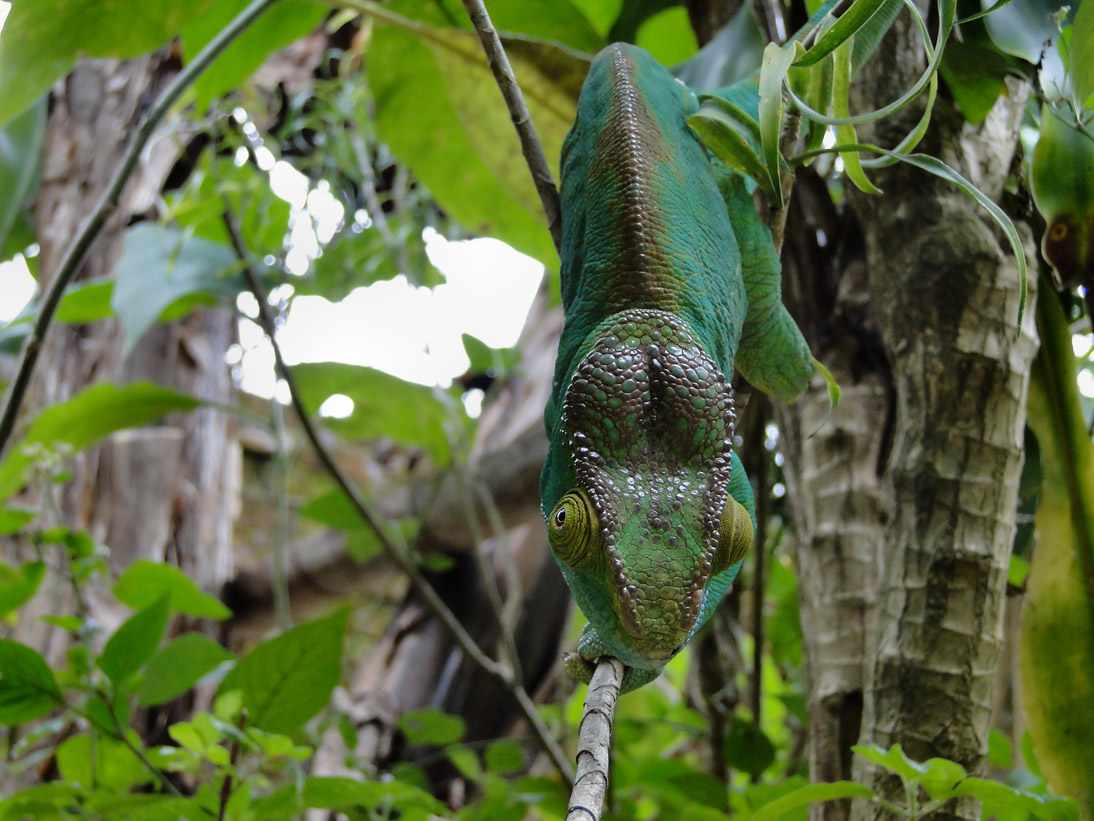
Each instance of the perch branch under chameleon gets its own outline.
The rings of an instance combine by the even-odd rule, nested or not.
[[[735,414],[731,378],[734,366],[756,387],[787,402],[804,389],[815,369],[807,345],[781,302],[780,265],[769,233],[756,213],[744,178],[709,154],[686,121],[699,105],[697,97],[641,48],[617,43],[596,56],[580,95],[577,117],[562,150],[562,294],[565,316],[552,392],[545,414],[550,446],[541,481],[542,505],[551,547],[578,605],[589,621],[566,669],[588,683],[598,657],[614,656],[626,665],[623,692],[652,681],[709,618],[734,579],[755,532],[752,490],[732,445]]]

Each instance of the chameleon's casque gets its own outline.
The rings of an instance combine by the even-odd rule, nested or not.
[[[784,397],[799,392],[813,371],[807,347],[779,301],[778,261],[741,178],[711,160],[686,120],[699,107],[695,95],[640,48],[614,44],[595,58],[579,99],[577,118],[564,144],[562,160],[562,292],[565,317],[552,394],[546,412],[550,448],[542,479],[542,503],[552,549],[579,606],[590,622],[580,642],[576,674],[587,679],[596,656],[613,655],[629,667],[623,688],[632,689],[654,678],[709,617],[734,578],[752,537],[752,494],[741,464],[733,452],[734,402],[729,382],[735,363],[757,385]],[[753,257],[742,267],[742,247]]]

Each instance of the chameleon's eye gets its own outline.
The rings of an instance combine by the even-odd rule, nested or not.
[[[559,501],[548,517],[547,526],[550,545],[560,560],[572,567],[579,567],[588,564],[596,555],[595,546],[599,525],[595,509],[585,492],[580,490],[574,490],[565,494]]]
[[[743,559],[753,541],[753,526],[751,518],[746,509],[730,495],[728,497],[719,528],[720,537],[712,567],[712,573],[716,574],[728,569]]]

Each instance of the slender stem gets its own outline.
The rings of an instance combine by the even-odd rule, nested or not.
[[[291,403],[307,438],[322,465],[349,500],[358,514],[376,536],[385,554],[408,579],[434,617],[440,621],[453,637],[463,653],[475,664],[500,682],[513,695],[540,742],[565,781],[572,784],[573,776],[568,761],[539,716],[532,701],[515,676],[511,667],[490,658],[483,652],[409,556],[404,545],[395,542],[383,525],[379,514],[342,469],[321,439],[317,428],[304,405],[292,372],[286,364],[276,337],[276,325],[269,308],[267,292],[250,264],[251,255],[244,242],[231,212],[231,205],[225,196],[222,216],[234,250],[243,264],[243,273],[258,303],[260,324],[271,343],[279,376],[284,379],[289,390]]]
[[[753,643],[752,674],[750,683],[749,705],[753,721],[758,727],[762,725],[764,637],[764,613],[766,578],[766,529],[769,499],[766,450],[761,459],[761,468],[757,474],[756,523],[751,612]],[[754,773],[752,777],[754,783],[758,782],[760,773]]]
[[[482,0],[461,0],[481,42],[491,70],[507,106],[522,147],[522,151],[541,201],[548,223],[548,228],[557,251],[561,252],[561,209],[558,192],[536,133],[531,117],[499,36],[490,19]]]
[[[566,817],[567,821],[599,821],[602,815],[604,801],[608,791],[614,712],[622,682],[625,666],[617,659],[610,657],[599,662],[589,684],[579,731],[577,760],[578,764],[577,776],[570,798]]]
[[[78,271],[86,254],[118,206],[124,188],[135,168],[145,146],[162,119],[197,78],[231,43],[277,0],[253,0],[186,65],[161,95],[127,147],[104,193],[68,247],[44,296],[34,324],[21,352],[15,375],[10,382],[0,414],[0,457],[5,452],[31,381],[38,358],[64,292]]]

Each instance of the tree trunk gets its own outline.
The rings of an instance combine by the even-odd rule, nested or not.
[[[68,460],[69,480],[57,488],[44,483],[30,491],[54,494],[56,503],[43,506],[69,530],[86,530],[97,544],[109,546],[112,576],[140,558],[175,563],[207,591],[217,592],[231,571],[231,523],[239,491],[235,438],[224,413],[209,408],[168,419],[158,427],[122,432]],[[47,286],[65,249],[103,192],[119,156],[151,102],[176,70],[176,62],[164,52],[129,61],[82,61],[55,89],[45,139],[42,181],[35,208],[42,287]],[[223,355],[235,334],[235,316],[225,309],[202,309],[175,324],[151,328],[130,357],[123,357],[123,335],[116,319],[83,326],[55,325],[48,335],[28,399],[26,419],[98,382],[151,379],[202,399],[228,404],[233,390]],[[121,254],[126,225],[151,214],[180,147],[165,132],[152,140],[105,228],[91,248],[77,276],[81,281],[109,277]],[[20,640],[46,651],[54,664],[63,659],[67,634],[36,619],[43,612],[70,612],[73,605],[68,580],[52,572],[24,613],[17,632]],[[90,616],[105,626],[104,636],[129,613],[113,604],[106,584],[88,587]]]
[[[876,643],[868,650],[861,744],[900,745],[913,758],[947,757],[977,773],[986,755],[996,661],[1001,646],[1008,558],[1014,534],[1017,485],[1020,473],[1029,366],[1036,349],[1031,294],[1027,297],[1023,325],[1018,329],[1019,284],[1017,266],[984,211],[952,186],[900,164],[876,176],[884,197],[851,196],[863,226],[874,309],[892,368],[896,398],[894,438],[885,479],[884,541]],[[977,128],[968,127],[948,100],[938,101],[926,149],[967,175],[989,197],[998,197],[1010,168],[1025,94],[1016,84]],[[923,61],[910,59],[919,47],[913,24],[901,18],[864,74],[865,106],[875,107],[894,96]],[[900,802],[896,784],[860,760],[855,769],[858,778]],[[979,818],[976,802],[960,801],[934,818]],[[854,818],[884,817],[883,809],[856,803]],[[872,139],[890,145],[892,134],[877,134]]]

